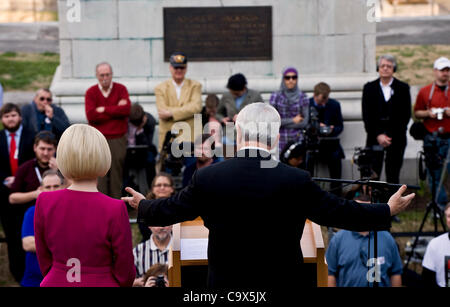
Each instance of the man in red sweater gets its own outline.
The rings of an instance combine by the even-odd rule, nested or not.
[[[98,187],[99,191],[113,198],[120,198],[123,180],[123,167],[126,155],[127,141],[126,135],[128,127],[128,119],[130,112],[131,105],[127,88],[123,85],[112,81],[113,74],[111,64],[103,62],[96,66],[96,76],[99,82],[88,89],[85,95],[85,106],[86,116],[89,124],[99,130],[106,138],[111,149],[112,159],[111,168],[105,177],[99,178]]]
[[[425,154],[427,154],[427,149],[432,149],[437,150],[438,157],[441,162],[433,166],[434,169],[428,169],[428,180],[431,188],[434,182],[438,205],[443,209],[448,201],[447,195],[445,189],[439,186],[442,171],[445,166],[450,173],[450,163],[443,165],[446,160],[450,145],[450,101],[449,97],[450,75],[450,59],[441,57],[434,62],[434,82],[422,88],[418,93],[414,110],[416,118],[421,119],[428,133],[424,138],[424,144]],[[435,154],[430,157],[436,157]]]

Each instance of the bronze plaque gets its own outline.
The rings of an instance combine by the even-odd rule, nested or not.
[[[171,54],[176,51],[185,53],[190,61],[227,61],[272,60],[272,6],[260,6],[258,7],[198,7],[176,8],[164,8],[164,51],[165,61],[169,60]]]

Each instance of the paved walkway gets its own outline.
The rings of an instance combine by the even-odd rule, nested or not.
[[[450,45],[450,15],[446,16],[428,17],[403,18],[405,17],[387,18],[382,19],[380,23],[377,23],[377,45],[387,45],[410,44],[415,45],[438,44]]]
[[[26,52],[37,53],[50,52],[59,53],[59,31],[57,22],[42,22],[38,23],[0,23],[0,52],[5,52],[9,51],[16,52]]]
[[[377,23],[377,45],[412,44],[450,44],[450,15],[445,16],[425,17],[417,17],[411,18],[405,17],[383,18],[380,23]],[[42,22],[40,23],[0,23],[0,52],[12,51],[15,52],[34,52],[38,53],[47,52],[59,53],[59,31],[57,22]]]

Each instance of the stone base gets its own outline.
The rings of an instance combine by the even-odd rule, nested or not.
[[[364,147],[366,135],[361,117],[361,90],[366,82],[378,77],[373,74],[353,74],[351,75],[330,76],[322,75],[308,75],[300,76],[299,83],[300,88],[311,98],[314,85],[322,81],[328,83],[332,89],[331,97],[340,101],[343,115],[345,128],[341,136],[341,143],[347,156],[343,166],[343,178],[352,179],[358,178],[359,174],[357,166],[351,164],[355,147]],[[51,88],[54,95],[54,103],[62,106],[73,123],[86,122],[84,107],[84,92],[98,81],[94,78],[84,79],[62,79],[60,66],[56,72]],[[132,103],[139,103],[157,119],[157,112],[153,90],[157,84],[165,80],[165,78],[156,79],[144,78],[115,78],[114,81],[124,84],[128,89]],[[400,181],[411,184],[416,184],[416,156],[422,144],[409,137]],[[277,90],[280,86],[281,76],[276,78],[270,77],[248,78],[248,87],[260,91],[264,99],[267,103],[272,92]],[[196,78],[202,85],[203,101],[207,94],[214,93],[220,97],[226,90],[227,78]],[[327,176],[327,170],[323,175]],[[157,138],[157,132],[154,137]]]

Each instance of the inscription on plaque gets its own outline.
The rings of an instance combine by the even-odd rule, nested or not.
[[[176,51],[184,52],[188,57],[188,61],[217,61],[272,60],[272,7],[268,6],[260,7],[219,7],[175,8],[164,8],[164,51],[165,61],[168,61],[171,54]]]

